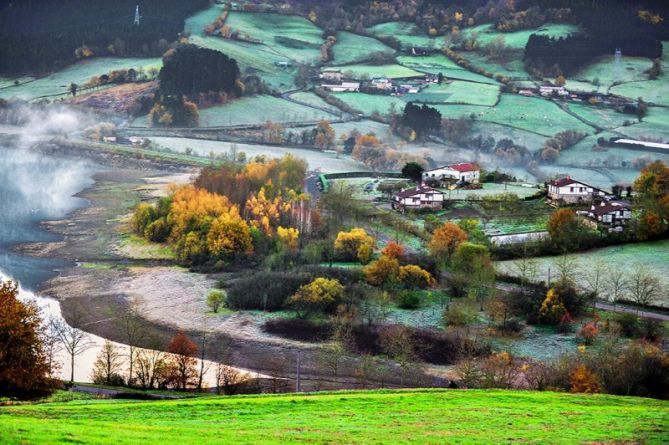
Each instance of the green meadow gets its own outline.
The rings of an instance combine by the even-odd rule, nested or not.
[[[4,444],[48,444],[71,443],[103,444],[234,443],[244,444],[327,443],[410,443],[433,444],[527,443],[546,444],[627,443],[659,444],[664,442],[669,424],[669,405],[666,401],[602,395],[579,395],[543,392],[491,390],[409,390],[405,391],[374,391],[203,398],[173,401],[147,402],[121,401],[80,401],[0,408],[0,442]]]

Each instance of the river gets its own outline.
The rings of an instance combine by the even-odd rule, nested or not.
[[[64,159],[41,155],[26,148],[16,139],[2,139],[0,134],[0,280],[12,280],[19,283],[21,300],[34,300],[40,308],[43,319],[53,318],[62,320],[59,301],[39,295],[40,284],[58,274],[58,270],[72,265],[62,260],[37,258],[14,252],[12,246],[22,243],[58,241],[60,237],[44,230],[40,225],[41,221],[62,219],[72,212],[87,205],[87,201],[74,195],[93,184],[92,175],[102,168],[84,160]],[[76,357],[74,377],[77,382],[89,382],[95,358],[105,340],[99,336],[89,335],[91,347]],[[60,351],[58,357],[61,366],[58,377],[69,380],[70,374],[69,358],[64,351]],[[204,381],[213,386],[213,366],[208,362],[210,370]],[[116,344],[125,351],[125,345]]]

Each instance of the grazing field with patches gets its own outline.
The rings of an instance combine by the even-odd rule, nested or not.
[[[376,112],[377,112],[383,115],[388,114],[393,104],[397,112],[403,110],[406,104],[403,100],[395,96],[347,92],[333,94],[334,96],[345,102],[350,106],[368,116]]]
[[[431,104],[442,104],[447,103],[477,105],[493,106],[498,102],[500,91],[500,87],[493,85],[479,84],[463,81],[453,81],[448,84],[430,85],[417,94],[403,95],[403,99],[407,101],[413,101]]]
[[[424,74],[398,64],[377,65],[361,64],[353,64],[335,68],[326,69],[323,71],[334,70],[341,70],[347,77],[357,79],[367,79],[375,77],[385,77],[393,79],[399,78],[422,77]]]
[[[442,43],[440,38],[436,38],[430,37],[413,23],[397,21],[399,22],[389,22],[376,25],[367,29],[373,34],[377,36],[390,37],[396,38],[400,42],[403,49],[409,49],[414,47],[439,49]]]

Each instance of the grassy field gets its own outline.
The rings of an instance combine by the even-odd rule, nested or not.
[[[427,35],[413,23],[405,22],[389,22],[376,25],[367,29],[373,34],[377,36],[393,37],[400,41],[403,49],[410,49],[411,47],[438,48],[442,45],[442,38],[432,38]]]
[[[329,104],[319,96],[312,92],[301,91],[290,94],[290,98],[303,103],[313,106],[325,109],[333,113],[338,114],[342,112],[335,106]]]
[[[161,58],[105,58],[95,58],[81,61],[62,70],[45,77],[0,89],[0,98],[8,98],[15,97],[29,100],[42,97],[68,94],[69,84],[74,83],[81,85],[87,82],[91,77],[105,74],[113,70],[134,68],[139,69],[160,68],[162,64]]]
[[[269,120],[275,123],[279,123],[338,119],[338,115],[291,102],[277,97],[267,95],[246,96],[229,103],[200,110],[200,127],[207,127],[262,124]],[[133,126],[146,126],[146,115],[133,120]]]
[[[370,115],[375,112],[378,112],[383,115],[388,113],[393,103],[395,106],[395,110],[399,112],[404,109],[406,102],[395,96],[370,94],[349,92],[345,92],[341,93],[335,93],[334,96],[342,100],[350,106],[366,115]]]
[[[627,83],[611,87],[610,92],[635,99],[641,97],[646,101],[665,106],[669,106],[669,42],[663,42],[663,52],[661,61],[662,65],[662,71],[656,80],[646,80]]]
[[[418,71],[435,74],[440,73],[446,77],[452,79],[468,80],[469,81],[497,85],[500,83],[495,80],[490,78],[467,70],[456,64],[448,58],[439,54],[435,54],[424,56],[397,56],[398,63],[404,66]]]
[[[621,57],[620,65],[617,66],[613,55],[601,57],[591,64],[569,78],[566,85],[568,89],[592,91],[596,89],[601,92],[606,92],[615,84],[621,83],[646,81],[648,76],[644,73],[653,65],[650,59],[633,57]],[[634,99],[640,94],[634,93]],[[572,80],[578,81],[582,83],[573,83]],[[635,86],[639,89],[639,84]]]
[[[474,112],[477,120],[496,123],[532,132],[545,136],[551,136],[566,129],[577,130],[590,134],[595,130],[562,110],[555,104],[547,100],[510,94],[502,94],[499,103],[494,107],[490,107],[459,105],[441,105],[436,107],[444,117],[456,118],[463,116],[469,117]]]
[[[531,132],[495,123],[480,121],[473,122],[472,129],[474,135],[480,134],[483,138],[492,137],[497,141],[506,138],[513,140],[517,144],[525,147],[531,152],[539,151],[543,147],[544,143],[548,138],[544,136]]]
[[[322,41],[321,30],[306,19],[300,17],[275,14],[232,12],[225,23],[233,28],[247,33],[250,37],[261,40],[263,44],[256,44],[204,35],[203,28],[214,21],[223,9],[220,5],[214,5],[188,18],[185,23],[185,30],[191,34],[189,41],[197,45],[220,51],[237,60],[243,73],[261,72],[264,81],[284,92],[294,87],[293,79],[295,72],[294,68],[279,68],[274,63],[292,60],[312,63],[319,60]],[[282,29],[281,35],[277,36],[273,29]]]
[[[577,27],[569,24],[547,24],[536,29],[531,29],[507,33],[502,33],[495,30],[492,24],[484,24],[470,28],[466,28],[462,30],[462,35],[468,37],[475,33],[479,34],[477,40],[481,46],[485,45],[500,37],[504,42],[507,48],[513,50],[523,50],[531,34],[545,35],[553,37],[565,37],[577,31]]]
[[[432,104],[441,104],[448,103],[493,106],[497,103],[500,93],[500,89],[497,85],[479,84],[474,84],[470,82],[456,80],[449,84],[431,85],[423,89],[420,93],[416,94],[407,95],[403,97],[406,101],[414,101]]]
[[[596,260],[604,260],[608,266],[624,268],[629,274],[637,265],[642,267],[664,281],[665,289],[669,284],[667,280],[669,273],[669,240],[647,243],[641,243],[613,246],[581,253],[568,255],[573,258],[578,266],[575,270],[588,270],[587,265]],[[556,262],[560,257],[543,257],[538,259],[540,276],[546,277],[549,266],[553,272],[557,271]],[[506,261],[497,263],[498,269],[512,273],[518,273],[514,267],[515,261]],[[669,307],[669,299],[665,290],[662,300],[655,302],[655,304]],[[578,281],[583,283],[583,276],[577,276]]]
[[[326,69],[323,71],[332,70],[341,70],[349,77],[357,79],[368,78],[379,76],[384,76],[388,78],[397,78],[420,77],[424,74],[398,64],[380,65],[355,64],[334,68]]]
[[[243,151],[249,159],[256,156],[280,157],[287,153],[306,160],[310,169],[319,169],[328,173],[336,173],[350,171],[363,171],[368,169],[363,165],[347,156],[338,157],[333,153],[329,153],[313,150],[249,144],[234,144],[238,153]],[[228,142],[214,141],[184,138],[162,137],[151,137],[151,142],[182,154],[189,147],[195,154],[206,157],[213,155],[227,154],[231,152],[233,143]]]
[[[668,402],[640,398],[599,395],[580,395],[518,391],[480,391],[415,390],[411,391],[369,391],[298,395],[226,397],[153,402],[103,401],[86,401],[0,408],[0,442],[6,444],[29,443],[33,444],[74,443],[114,444],[217,443],[459,443],[463,444],[516,442],[561,444],[592,443],[635,443],[658,444],[664,441],[669,422]]]
[[[568,106],[569,110],[576,114],[588,122],[592,123],[602,128],[609,129],[613,129],[621,126],[625,123],[636,123],[638,121],[635,115],[626,114],[618,112],[611,108],[600,107],[582,103],[570,103]]]
[[[393,55],[395,50],[387,46],[377,39],[352,33],[350,32],[342,31],[337,33],[337,41],[333,48],[334,59],[333,64],[338,65],[352,64],[369,60],[372,55],[376,54]]]

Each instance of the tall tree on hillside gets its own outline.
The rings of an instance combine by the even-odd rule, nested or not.
[[[63,347],[70,357],[70,366],[71,370],[70,377],[70,383],[74,383],[74,379],[75,361],[76,357],[93,346],[89,334],[75,327],[75,325],[80,325],[82,320],[82,314],[75,311],[71,320],[72,326],[63,320],[57,321],[55,325],[60,340]]]
[[[401,171],[403,177],[410,179],[415,182],[421,182],[424,169],[422,165],[417,162],[409,162],[404,165]]]
[[[50,368],[40,335],[42,321],[39,315],[39,309],[32,303],[23,303],[18,298],[18,286],[15,282],[0,282],[0,397],[32,398],[48,395],[53,391],[54,383],[49,376]]]

